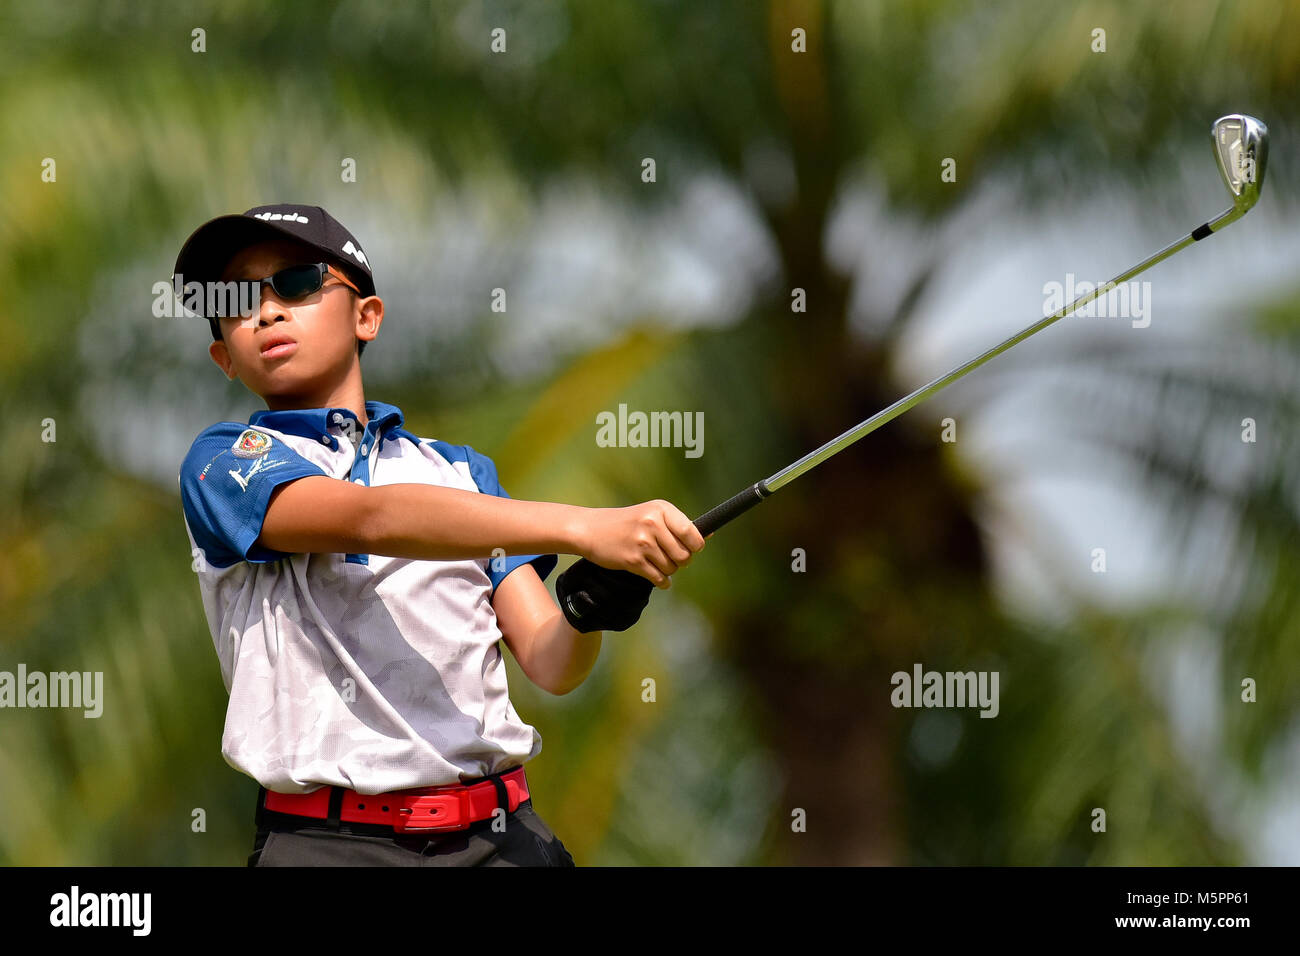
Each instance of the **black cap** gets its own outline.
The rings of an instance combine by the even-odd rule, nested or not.
[[[181,283],[219,281],[224,268],[241,249],[259,242],[287,238],[299,241],[319,251],[325,259],[349,267],[363,296],[376,295],[371,266],[357,239],[322,207],[292,204],[273,204],[254,207],[241,214],[219,216],[203,224],[186,240],[176,260],[173,276],[174,288]],[[217,337],[215,321],[211,320]]]

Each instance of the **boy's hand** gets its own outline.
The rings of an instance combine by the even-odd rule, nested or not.
[[[589,509],[583,559],[573,565],[557,578],[556,589],[564,615],[574,629],[583,633],[604,630],[623,631],[635,624],[647,603],[653,583],[666,589],[671,585],[670,575],[689,562],[693,554],[704,547],[704,539],[689,518],[665,500],[655,500],[622,509]]]
[[[556,591],[563,614],[570,625],[581,634],[602,631],[623,631],[635,624],[647,604],[653,587],[647,579],[628,571],[604,568],[584,558],[571,566],[556,579]]]
[[[705,540],[691,520],[668,501],[656,499],[624,508],[587,509],[584,539],[586,546],[581,553],[593,563],[609,569],[630,571],[647,579],[656,586],[665,589],[671,587],[670,575],[689,563],[693,555],[704,547]]]

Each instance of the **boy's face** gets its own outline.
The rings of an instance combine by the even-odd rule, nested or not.
[[[357,357],[357,339],[371,341],[377,334],[383,315],[382,301],[376,296],[361,298],[333,273],[328,273],[320,290],[298,300],[282,300],[269,284],[263,287],[260,309],[245,317],[226,317],[218,320],[223,341],[214,341],[209,348],[210,354],[229,379],[237,376],[250,390],[270,403],[291,407],[316,407],[295,404],[332,391],[348,376]],[[290,240],[263,242],[243,249],[226,266],[221,281],[267,278],[285,267],[321,261],[320,253]],[[294,344],[267,355],[267,347],[274,338],[290,338]]]

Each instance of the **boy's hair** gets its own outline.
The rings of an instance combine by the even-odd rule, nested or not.
[[[345,261],[322,256],[320,261],[325,261],[330,265],[342,272],[350,281],[359,287],[363,287],[365,279],[355,268]],[[209,317],[209,322],[214,341],[222,341],[222,335],[218,319]],[[345,287],[353,303],[359,301],[360,296],[357,291],[349,287]],[[357,339],[357,350],[358,358],[362,355],[367,344],[365,340]]]

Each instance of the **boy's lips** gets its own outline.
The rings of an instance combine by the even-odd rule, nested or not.
[[[282,357],[292,354],[297,349],[297,342],[288,336],[281,334],[276,334],[267,337],[260,345],[260,355],[264,358],[275,358]]]

